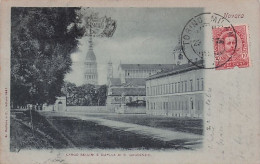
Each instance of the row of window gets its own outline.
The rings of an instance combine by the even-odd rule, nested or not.
[[[156,73],[158,71],[156,70],[126,70],[125,72],[125,76],[128,77],[148,77],[148,76]]]
[[[147,91],[146,92],[148,96],[160,95],[167,94],[180,93],[185,92],[200,91],[204,89],[204,83],[203,78],[197,78],[196,82],[196,86],[194,86],[194,83],[192,79],[189,81],[182,81],[168,84],[164,84],[150,87],[147,87]]]
[[[88,79],[96,79],[97,78],[96,75],[85,75],[85,78]]]
[[[145,101],[145,97],[134,96],[130,97],[126,96],[128,97],[124,97],[118,96],[119,97],[114,97],[114,100],[117,101],[122,101],[122,100],[127,102],[138,101],[136,100],[141,100]]]
[[[201,100],[196,101],[196,105],[194,101],[190,101],[190,102],[186,100],[187,101],[181,101],[165,102],[157,102],[147,103],[148,107],[147,106],[148,110],[189,110],[187,109],[194,110],[192,109],[201,110],[203,107],[203,101]]]

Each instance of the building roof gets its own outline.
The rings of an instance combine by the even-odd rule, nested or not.
[[[177,74],[190,71],[193,70],[202,69],[204,68],[203,61],[204,60],[200,60],[198,61],[193,63],[189,63],[181,65],[179,65],[175,66],[172,70],[164,71],[158,73],[148,77],[148,78],[145,79],[148,80],[149,80],[158,78],[167,76],[175,74]]]
[[[121,84],[121,82],[120,78],[110,78],[110,85],[113,86],[120,86]]]
[[[96,57],[93,50],[91,49],[89,50],[88,51],[86,56],[86,60],[95,61],[96,61]]]
[[[168,69],[172,69],[174,65],[175,64],[120,64],[120,66],[118,66],[125,70],[142,70],[140,69],[145,70],[152,70],[157,69],[155,70],[162,69],[160,70]]]
[[[110,81],[110,86],[145,86],[145,83],[146,79],[144,78],[125,78],[125,83],[122,83],[120,78],[111,78]]]
[[[145,88],[111,88],[111,92],[110,96],[123,96],[121,95],[128,96],[144,96],[146,95],[146,91]]]
[[[125,81],[126,79],[126,84],[134,86],[145,86],[146,81],[145,78],[126,78]]]

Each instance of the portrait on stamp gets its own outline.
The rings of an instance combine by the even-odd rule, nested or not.
[[[216,69],[228,69],[236,67],[236,66],[240,68],[248,67],[249,65],[249,56],[248,49],[247,32],[246,25],[242,25],[238,26],[234,26],[234,30],[230,30],[232,29],[223,27],[221,28],[216,28],[212,30],[213,34],[214,45],[215,63],[218,68]]]

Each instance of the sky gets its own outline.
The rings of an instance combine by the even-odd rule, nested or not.
[[[203,8],[88,8],[83,11],[86,13],[97,12],[100,17],[106,16],[111,18],[117,22],[117,27],[114,34],[111,38],[93,38],[94,47],[93,48],[97,59],[98,75],[98,85],[106,84],[107,76],[107,64],[110,58],[113,64],[114,77],[118,77],[118,72],[116,71],[119,63],[136,64],[173,64],[173,49],[178,43],[182,31],[186,23],[194,16],[203,12]],[[77,52],[70,54],[73,62],[71,71],[65,76],[65,80],[79,85],[83,85],[84,69],[84,62],[88,49],[88,37],[84,37],[79,40],[80,44]]]

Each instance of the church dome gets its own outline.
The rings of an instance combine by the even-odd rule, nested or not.
[[[93,50],[91,49],[89,50],[88,51],[86,56],[86,60],[96,61],[96,57]]]

